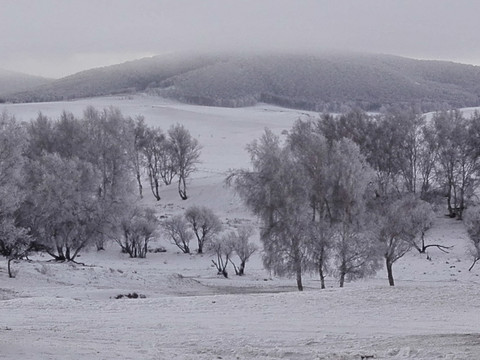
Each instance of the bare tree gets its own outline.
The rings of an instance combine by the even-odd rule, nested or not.
[[[201,146],[199,145],[198,140],[192,137],[190,133],[183,125],[178,124],[171,127],[168,132],[169,138],[171,145],[172,154],[175,166],[178,172],[178,191],[182,200],[186,200],[188,198],[187,193],[187,186],[186,179],[196,170],[196,166],[199,162]]]
[[[194,233],[197,239],[198,245],[197,253],[202,254],[205,244],[212,240],[222,229],[222,224],[220,220],[216,214],[210,209],[206,207],[192,206],[187,209],[185,213],[185,217],[187,221],[191,226]]]
[[[184,216],[180,215],[176,215],[164,221],[162,224],[164,231],[170,238],[175,245],[184,253],[189,254],[190,252],[190,240],[194,237],[194,233],[189,229],[189,225]]]

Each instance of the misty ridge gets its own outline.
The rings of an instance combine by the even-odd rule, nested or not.
[[[17,74],[17,79],[10,73],[0,72],[0,101],[13,103],[55,101],[110,95],[144,92],[193,104],[226,107],[237,107],[252,106],[259,102],[306,110],[336,112],[344,112],[354,108],[370,111],[381,111],[392,106],[413,106],[423,112],[480,105],[480,67],[443,61],[415,60],[397,56],[334,52],[313,54],[273,53],[241,54],[236,53],[208,54],[181,53],[157,56],[84,71],[56,80],[47,79]]]

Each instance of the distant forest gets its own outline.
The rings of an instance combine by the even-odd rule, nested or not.
[[[343,112],[356,108],[368,111],[380,111],[393,107],[415,108],[419,111],[432,111],[480,105],[480,67],[449,62],[416,60],[387,55],[348,54],[342,53],[309,55],[293,54],[245,55],[226,54],[222,55],[195,55],[186,53],[164,56],[158,56],[85,71],[57,80],[25,87],[23,91],[0,89],[2,102],[22,102],[55,101],[99,96],[145,92],[194,104],[213,106],[234,107],[250,106],[261,102],[293,108],[323,112]]]

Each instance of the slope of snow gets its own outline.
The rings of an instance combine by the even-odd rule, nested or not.
[[[30,260],[13,264],[18,273],[16,279],[7,279],[6,262],[0,262],[0,359],[360,359],[366,355],[378,359],[480,359],[480,265],[469,272],[468,239],[462,223],[438,214],[435,226],[427,234],[426,242],[452,246],[448,254],[429,247],[428,255],[411,252],[394,264],[395,288],[387,286],[386,273],[383,269],[373,278],[346,284],[341,290],[333,277],[328,278],[327,289],[321,290],[317,275],[306,275],[304,293],[296,292],[294,280],[276,278],[262,268],[261,253],[256,253],[247,264],[245,277],[237,277],[229,267],[230,279],[217,276],[209,255],[184,255],[161,235],[151,247],[165,246],[167,253],[149,253],[146,259],[129,259],[116,244],[109,244],[103,252],[83,252],[78,260],[86,265],[50,263],[48,256],[35,254]],[[63,109],[78,115],[90,104],[100,108],[112,105],[119,107],[125,115],[144,115],[148,123],[166,128],[177,122],[183,123],[203,145],[201,169],[190,182],[188,201],[179,201],[175,185],[164,187],[161,201],[155,202],[146,188],[146,202],[163,215],[175,214],[194,204],[209,206],[219,215],[227,228],[257,221],[244,209],[238,198],[223,183],[227,169],[248,166],[249,158],[244,149],[246,144],[260,135],[266,125],[278,133],[289,128],[298,117],[315,115],[263,105],[242,109],[225,109],[184,105],[153,97],[136,97],[132,99],[111,97],[59,103],[6,105],[7,110],[24,121],[34,118],[39,111],[56,118]],[[136,299],[114,297],[134,292],[143,296]]]

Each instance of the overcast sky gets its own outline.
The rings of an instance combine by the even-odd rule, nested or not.
[[[142,57],[182,50],[205,50],[212,51],[229,49],[311,51],[322,49],[348,50],[399,55],[416,58],[449,60],[480,65],[480,1],[473,0],[217,0],[0,0],[0,68],[49,77],[60,77],[89,68],[108,65]]]

